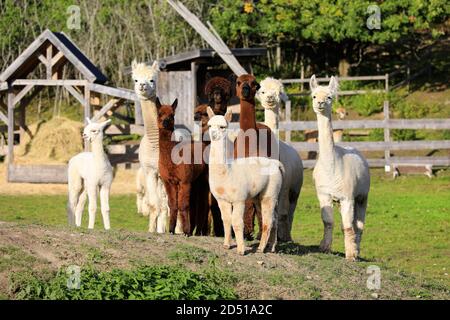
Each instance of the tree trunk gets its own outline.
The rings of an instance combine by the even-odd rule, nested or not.
[[[350,64],[347,58],[341,58],[339,61],[338,69],[340,78],[341,77],[345,77],[349,75],[350,65]]]

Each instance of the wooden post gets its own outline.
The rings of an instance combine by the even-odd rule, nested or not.
[[[389,91],[389,75],[387,72],[385,75],[385,92],[388,93]]]
[[[388,143],[389,142],[391,141],[390,133],[390,129],[388,125],[390,117],[389,112],[389,101],[385,100],[384,103],[383,107],[384,119],[384,142]],[[390,171],[390,150],[386,146],[385,151],[385,171],[388,172]]]
[[[10,84],[8,90],[8,166],[14,163],[14,95],[13,88]],[[8,174],[8,178],[9,180],[9,176]],[[9,173],[9,168],[8,171]]]
[[[286,107],[285,114],[285,121],[287,122],[291,122],[291,100],[287,100],[285,103],[285,109]],[[285,133],[285,142],[289,144],[291,143],[291,132],[290,130],[286,130]]]
[[[192,104],[192,109],[190,110],[194,110],[197,104],[197,65],[195,61],[191,61],[191,80]],[[189,124],[189,130],[193,130],[194,121],[193,120],[193,111],[189,116],[189,120],[188,118]]]
[[[49,44],[46,51],[46,57],[47,61],[46,68],[46,75],[47,79],[52,79],[53,74],[52,73],[52,64],[53,52],[53,48],[52,44]]]
[[[89,85],[85,85],[84,88],[84,122],[86,126],[87,122],[86,118],[92,119],[91,118],[90,98],[90,89]],[[85,143],[85,151],[89,151],[89,144],[86,140]]]

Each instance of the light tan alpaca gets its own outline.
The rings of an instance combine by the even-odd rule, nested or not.
[[[314,75],[310,81],[311,94],[313,102],[313,109],[317,116],[318,130],[319,156],[313,174],[318,198],[320,203],[322,219],[324,226],[324,236],[320,246],[321,250],[327,252],[331,250],[332,240],[332,232],[334,223],[333,210],[333,201],[338,201],[341,206],[341,215],[345,241],[345,255],[347,260],[355,260],[359,254],[361,238],[364,226],[370,182],[369,166],[364,157],[356,150],[352,148],[343,148],[334,144],[331,120],[332,100],[338,90],[338,84],[336,78],[332,77],[328,86],[319,86]]]

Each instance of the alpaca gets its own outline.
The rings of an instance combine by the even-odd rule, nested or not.
[[[172,105],[162,105],[157,97],[156,101],[157,115],[157,122],[159,133],[159,166],[161,178],[167,191],[170,209],[169,232],[174,234],[178,214],[181,218],[184,235],[188,236],[192,235],[195,227],[197,235],[206,235],[207,230],[208,210],[208,197],[209,191],[207,173],[207,166],[203,159],[203,152],[205,145],[200,142],[189,141],[177,142],[173,141],[172,137],[174,130],[174,120],[177,103],[177,98]],[[174,161],[176,156],[181,156],[181,161]],[[197,201],[190,201],[194,199]]]
[[[137,197],[136,201],[137,211],[138,213],[143,215],[144,216],[148,216],[149,214],[149,210],[148,212],[149,207],[145,193],[145,176],[143,171],[141,167],[138,168],[136,175],[136,179]]]
[[[205,86],[205,93],[208,98],[208,104],[203,104],[196,107],[194,111],[194,121],[200,121],[202,129],[203,138],[208,130],[208,125],[209,117],[207,111],[209,105],[217,115],[224,115],[227,110],[227,106],[232,94],[232,85],[230,80],[220,77],[209,78]],[[210,196],[210,209],[213,225],[214,235],[220,237],[224,235],[223,223],[221,217],[220,209],[214,196]],[[209,144],[209,139],[203,139],[205,144]]]
[[[215,115],[212,109],[208,108],[210,119],[208,123],[211,140],[211,145],[209,163],[209,182],[211,191],[218,202],[221,212],[225,231],[224,248],[229,249],[231,244],[231,225],[233,228],[236,238],[238,254],[244,255],[245,251],[244,236],[244,218],[245,204],[247,200],[253,199],[256,205],[262,212],[263,229],[258,251],[262,253],[270,242],[270,250],[274,253],[277,240],[277,203],[283,177],[283,166],[280,161],[263,157],[251,157],[234,159],[232,154],[233,144],[228,137],[227,132],[228,123],[231,119],[231,113],[227,113],[226,116]]]
[[[310,85],[314,111],[317,117],[318,127],[319,156],[313,173],[318,199],[320,203],[322,219],[324,226],[324,235],[319,248],[325,252],[330,252],[332,243],[332,232],[334,223],[332,206],[334,201],[340,201],[342,224],[345,241],[345,255],[347,260],[354,260],[359,256],[361,238],[364,226],[370,182],[370,176],[368,164],[364,157],[356,150],[352,148],[343,148],[334,144],[332,127],[331,122],[332,100],[338,89],[338,83],[335,77],[331,78],[328,86],[319,86],[314,75],[310,78]]]
[[[279,139],[279,159],[284,167],[285,173],[282,186],[280,193],[280,197],[278,207],[278,240],[283,241],[292,241],[291,232],[293,219],[296,206],[303,182],[303,166],[302,161],[297,151],[292,147]],[[264,122],[272,131],[278,133],[279,127],[279,112],[281,101],[287,98],[282,82],[276,79],[269,77],[260,82],[260,88],[257,93],[256,96],[263,106],[265,115]]]
[[[158,165],[159,157],[159,136],[157,124],[157,112],[155,104],[156,98],[156,83],[159,70],[156,60],[150,68],[144,63],[138,63],[134,60],[132,64],[132,77],[135,83],[134,88],[137,95],[139,97],[144,121],[145,133],[141,141],[139,149],[139,160],[145,180],[144,189],[144,193],[146,201],[141,202],[141,207],[143,212],[149,212],[149,232],[165,233],[166,229],[168,213],[167,196],[162,183],[159,173]],[[138,190],[138,198],[142,190]],[[147,205],[147,208],[142,208]]]
[[[248,157],[253,156],[259,156],[272,157],[278,160],[278,155],[272,153],[272,146],[278,146],[275,137],[268,126],[260,123],[256,123],[255,100],[255,95],[260,86],[253,75],[245,74],[238,77],[236,81],[236,93],[240,101],[240,118],[239,116],[240,129],[235,140],[234,147],[234,158]],[[246,203],[244,222],[246,239],[252,240],[252,231],[254,226],[253,221],[257,211],[254,203],[250,199]]]
[[[81,226],[82,214],[87,195],[89,202],[89,218],[88,229],[94,229],[98,190],[100,186],[100,191],[101,211],[105,230],[110,230],[109,207],[109,198],[110,190],[113,178],[113,171],[107,156],[104,151],[103,146],[103,130],[112,120],[99,123],[92,122],[87,118],[88,125],[84,129],[83,134],[83,138],[88,140],[91,144],[92,152],[83,152],[78,154],[70,159],[68,165],[68,200],[67,211],[69,223],[71,225]]]

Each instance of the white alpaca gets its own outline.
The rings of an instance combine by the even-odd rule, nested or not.
[[[370,182],[369,168],[367,162],[359,152],[352,148],[343,148],[335,145],[333,139],[333,132],[331,121],[332,100],[338,89],[338,84],[336,78],[332,77],[328,86],[319,86],[314,75],[310,79],[310,85],[314,111],[317,115],[319,152],[318,159],[313,174],[318,198],[320,203],[322,219],[324,224],[324,236],[319,248],[323,251],[330,252],[332,243],[332,233],[334,221],[333,216],[333,201],[339,201],[341,206],[342,227],[344,232],[345,242],[345,259],[354,260],[359,256],[360,243],[364,225]]]
[[[150,67],[143,63],[132,62],[132,75],[134,82],[134,89],[140,100],[144,123],[145,133],[141,141],[139,151],[139,158],[141,169],[143,173],[145,181],[144,196],[146,201],[141,197],[143,192],[139,184],[137,195],[137,204],[143,214],[148,212],[149,218],[149,232],[153,232],[164,233],[166,230],[168,214],[168,204],[167,195],[159,175],[158,160],[159,162],[159,135],[157,123],[156,96],[156,83],[159,70],[157,61]]]
[[[145,176],[143,171],[141,167],[140,166],[136,173],[136,181],[137,195],[136,204],[138,213],[142,214],[144,216],[148,216],[149,214],[149,206],[146,195],[145,194]]]
[[[270,250],[274,253],[277,240],[277,213],[276,208],[283,177],[283,166],[280,161],[263,157],[254,157],[233,159],[233,143],[227,135],[228,120],[230,122],[232,113],[228,111],[225,116],[215,115],[212,109],[208,106],[209,123],[209,134],[211,138],[209,165],[209,182],[211,192],[217,200],[224,225],[224,247],[229,250],[231,243],[231,225],[236,236],[237,252],[242,255],[245,253],[245,247],[243,234],[244,230],[244,222],[245,200],[254,199],[257,206],[262,213],[262,234],[258,251],[262,253],[270,242]]]
[[[93,229],[94,227],[97,204],[98,187],[100,190],[101,211],[103,219],[104,229],[110,230],[109,210],[109,198],[110,190],[113,178],[113,171],[107,156],[104,151],[103,146],[103,129],[112,121],[110,120],[100,123],[94,123],[87,119],[88,123],[83,132],[83,138],[88,140],[91,144],[91,152],[82,152],[71,158],[68,165],[68,202],[67,211],[69,223],[71,225],[81,226],[82,214],[87,195],[89,202],[89,219],[88,228]]]
[[[278,208],[278,239],[282,241],[292,241],[291,234],[292,224],[295,210],[303,182],[303,166],[301,158],[295,149],[283,141],[279,140],[279,159],[283,165],[285,172],[280,193]],[[265,117],[264,122],[274,133],[278,134],[279,124],[279,112],[281,101],[287,98],[281,81],[268,77],[261,82],[256,96],[261,103],[265,111]]]

